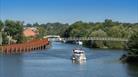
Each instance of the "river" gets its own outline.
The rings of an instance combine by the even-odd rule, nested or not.
[[[91,49],[83,47],[82,48],[86,51],[87,61],[87,62],[82,64],[78,64],[72,63],[71,59],[72,52],[71,52],[75,47],[79,47],[78,45],[70,44],[66,44],[58,42],[53,42],[52,45],[52,47],[46,50],[40,51],[36,51],[31,53],[27,53],[18,55],[1,55],[0,58],[0,77],[138,77],[138,65],[136,64],[127,64],[122,63],[118,60],[123,53],[125,53],[125,51],[124,50],[120,50],[102,49]]]

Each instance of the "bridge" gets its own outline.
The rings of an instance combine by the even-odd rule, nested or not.
[[[82,41],[86,40],[87,42],[87,40],[98,41],[119,41],[126,42],[129,40],[125,38],[121,38],[107,37],[70,37],[64,38],[66,37],[61,37],[58,35],[47,35],[49,36],[45,36],[44,38],[48,38],[49,41]]]
[[[124,42],[122,41],[126,42],[129,40],[125,38],[120,38],[106,37],[70,37],[68,38],[61,38],[62,40],[69,41],[82,40],[80,41],[86,40],[99,41],[121,41]]]
[[[115,41],[126,42],[129,40],[125,38],[120,38],[106,37],[76,37],[62,38],[60,36],[52,35],[54,36],[50,35],[43,38],[46,38],[44,39],[38,40],[34,40],[20,44],[16,44],[8,45],[0,46],[0,53],[9,54],[21,53],[30,52],[36,50],[41,50],[47,48],[49,44],[49,41],[66,41],[64,42],[69,41],[81,41],[85,40],[100,41]]]
[[[46,35],[48,36],[44,36],[44,38],[48,38],[48,41],[61,41],[62,40],[60,36],[58,35]]]

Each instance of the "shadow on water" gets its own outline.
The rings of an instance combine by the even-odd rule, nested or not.
[[[126,71],[128,75],[128,76],[133,77],[138,77],[138,63],[130,63],[126,64]]]

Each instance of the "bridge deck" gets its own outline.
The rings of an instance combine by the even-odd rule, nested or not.
[[[118,38],[106,37],[77,37],[79,38],[75,37],[71,37],[67,38],[62,38],[62,40],[68,40],[66,41],[75,40],[95,40],[108,41],[128,41],[128,39],[124,38]]]

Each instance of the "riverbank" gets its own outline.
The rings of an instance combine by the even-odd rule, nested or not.
[[[138,55],[130,55],[126,54],[128,55],[124,54],[123,54],[120,59],[122,62],[133,63],[138,63]]]
[[[118,47],[119,41],[118,43],[117,41],[118,44],[116,45],[115,43],[109,42],[108,43],[106,42],[101,44],[101,42],[102,42],[104,41],[99,41],[98,43],[98,40],[95,44],[94,40],[92,44],[92,41],[82,41],[82,46],[89,48],[94,48],[107,49],[121,49],[121,50],[125,48],[125,43],[120,42],[122,44],[119,46]],[[77,44],[76,41],[68,41],[65,43]]]
[[[7,45],[0,46],[0,50],[1,52],[0,53],[5,54],[11,54],[22,53],[31,52],[37,50],[47,49],[50,45],[50,43],[47,38],[45,39],[39,39],[33,40],[23,43],[19,44],[15,44]]]
[[[124,49],[125,45],[125,42],[117,41],[118,42],[112,41],[84,41],[84,46],[91,48],[101,48],[114,49]]]

